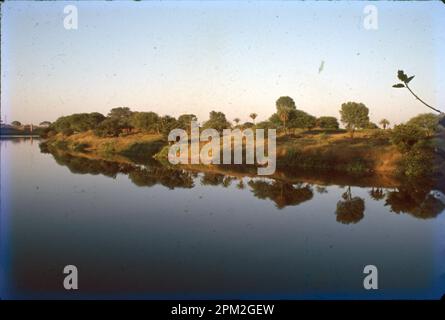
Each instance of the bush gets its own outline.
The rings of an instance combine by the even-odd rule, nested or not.
[[[419,145],[412,148],[409,152],[405,154],[401,161],[399,169],[403,175],[410,177],[423,177],[431,175],[433,171],[433,164],[434,156],[432,150]]]
[[[334,117],[326,116],[324,116],[317,119],[317,126],[322,129],[339,129],[339,125],[338,120]]]
[[[68,116],[64,116],[57,119],[51,126],[51,128],[59,132],[63,132],[63,130],[67,129],[71,129],[77,132],[82,132],[96,128],[98,124],[102,122],[106,118],[102,114],[95,112],[91,113],[83,113],[73,114]]]
[[[373,131],[370,135],[372,145],[376,146],[381,145],[385,145],[389,143],[390,141],[390,134],[388,130],[373,130]]]
[[[438,129],[438,128],[440,117],[437,115],[429,113],[425,113],[427,114],[421,114],[409,120],[407,124],[416,126],[423,130],[427,136],[432,136]]]
[[[112,118],[107,118],[99,124],[97,128],[94,130],[94,134],[100,137],[112,136],[117,137],[121,131],[123,127],[119,120],[120,119]]]
[[[58,148],[56,149],[67,150],[68,148],[68,144],[67,142],[62,140],[59,140],[54,143],[54,147]]]
[[[410,151],[415,145],[419,143],[426,138],[425,131],[417,126],[410,124],[402,124],[394,127],[391,133],[391,141],[402,153],[406,153]]]
[[[40,137],[46,139],[46,138],[50,138],[56,135],[57,133],[53,128],[47,127],[48,128],[43,128],[40,132]]]
[[[62,134],[66,136],[72,136],[70,135],[74,134],[74,130],[70,128],[66,128],[62,130]]]

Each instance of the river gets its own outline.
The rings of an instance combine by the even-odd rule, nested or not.
[[[368,185],[359,178],[351,177],[346,183],[327,178],[286,180],[195,171],[175,170],[153,165],[139,165],[42,152],[37,139],[14,138],[1,140],[1,258],[0,293],[2,298],[176,298],[180,299],[209,298],[264,298],[281,299],[318,298],[322,299],[351,298],[439,298],[445,291],[445,222],[443,194],[431,185],[389,185],[385,183]],[[78,269],[79,289],[67,291],[63,286],[63,267],[74,264]],[[378,270],[378,290],[365,290],[363,285],[365,265],[375,265]]]

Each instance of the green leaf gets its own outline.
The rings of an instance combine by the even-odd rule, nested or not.
[[[398,75],[397,75],[399,80],[403,81],[401,82],[406,82],[408,79],[407,75],[405,74],[403,70],[398,70]]]
[[[405,82],[408,83],[416,76],[412,75],[414,76],[409,77]]]
[[[391,87],[397,88],[401,88],[405,87],[405,85],[401,83],[399,83],[394,85]]]

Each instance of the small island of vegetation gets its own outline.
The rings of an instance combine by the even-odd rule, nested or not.
[[[369,108],[361,102],[345,102],[339,107],[340,121],[344,126],[342,130],[336,117],[328,116],[316,117],[296,107],[295,101],[291,97],[283,96],[276,100],[276,112],[266,120],[256,123],[257,114],[250,114],[251,122],[241,123],[239,118],[234,118],[232,124],[223,112],[211,111],[208,120],[199,125],[201,129],[214,128],[220,132],[227,128],[244,130],[250,128],[277,129],[277,168],[290,170],[299,168],[354,173],[381,173],[412,177],[443,173],[443,155],[437,152],[443,140],[444,130],[439,124],[440,116],[428,113],[418,115],[407,122],[390,128],[390,122],[384,118],[379,121],[380,127],[369,120]],[[179,128],[190,131],[191,120],[198,121],[194,114],[183,114],[177,118],[167,115],[161,116],[154,112],[143,112],[133,111],[126,107],[112,108],[106,117],[98,112],[73,114],[61,117],[42,130],[41,135],[48,147],[79,153],[94,153],[105,158],[118,155],[140,162],[153,158],[166,162],[168,144],[167,135],[172,129]]]

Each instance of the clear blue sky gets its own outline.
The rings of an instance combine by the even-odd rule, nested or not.
[[[396,81],[396,73],[399,67],[416,76],[411,86],[427,101],[444,109],[445,105],[445,5],[440,2],[254,2],[56,2],[8,2],[2,4],[2,37],[1,68],[2,84],[1,111],[2,119],[36,123],[72,113],[98,111],[105,114],[115,106],[127,106],[135,110],[149,110],[164,114],[195,113],[200,120],[205,120],[211,110],[224,111],[230,121],[237,116],[247,122],[249,113],[256,112],[260,121],[266,118],[275,111],[275,100],[282,95],[293,96],[298,108],[313,114],[338,116],[341,103],[348,101],[364,102],[370,109],[373,122],[387,117],[392,123],[399,123],[419,113],[428,111],[404,90],[390,88]],[[379,30],[366,30],[363,26],[364,6],[374,3],[379,13]],[[78,7],[79,30],[64,30],[64,6],[71,3]],[[323,60],[325,68],[319,74],[318,69]]]

